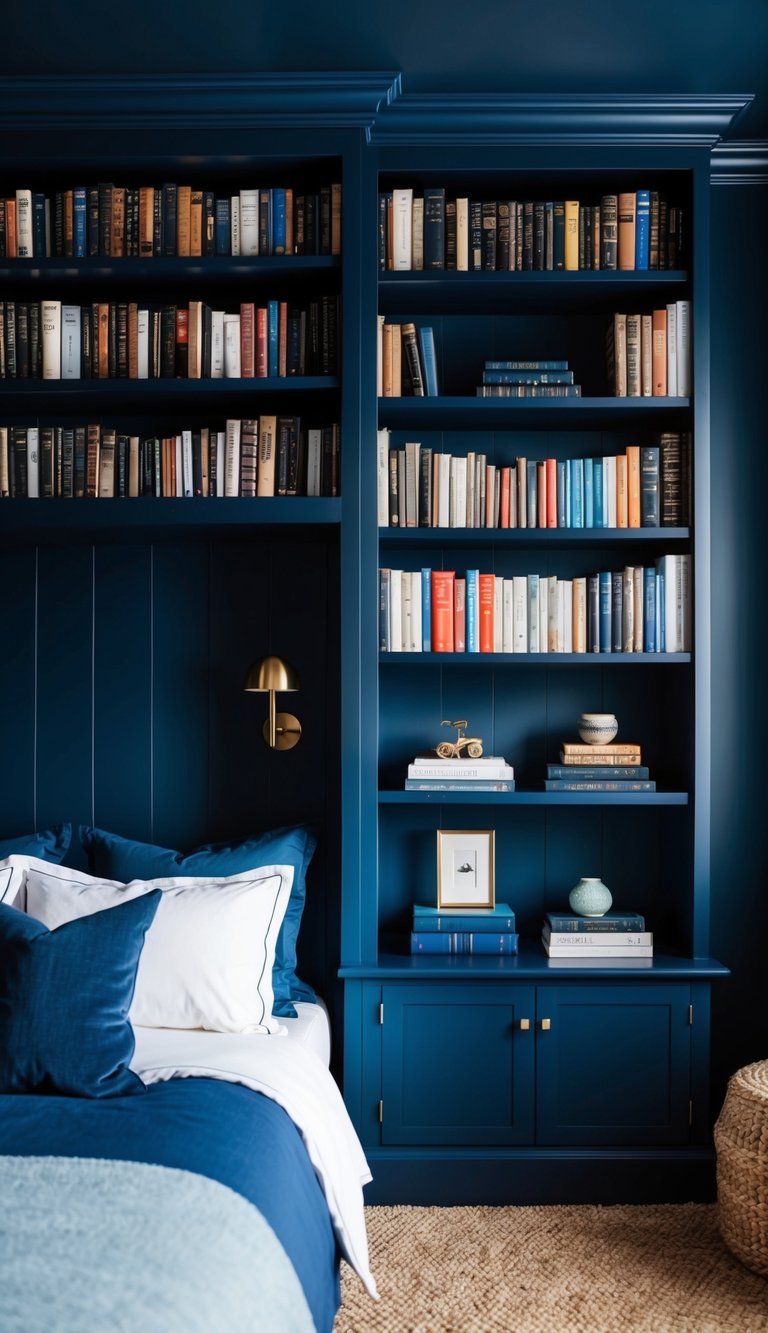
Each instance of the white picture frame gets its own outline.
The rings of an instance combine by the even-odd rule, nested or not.
[[[437,830],[437,907],[446,909],[459,908],[478,910],[493,908],[495,904],[495,875],[494,868],[495,830]]]

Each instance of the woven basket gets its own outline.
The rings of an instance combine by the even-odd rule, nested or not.
[[[754,1063],[739,1070],[731,1077],[722,1109],[714,1129],[714,1139],[717,1157],[717,1181],[720,1229],[725,1242],[734,1255],[752,1270],[768,1277],[768,1060]]]

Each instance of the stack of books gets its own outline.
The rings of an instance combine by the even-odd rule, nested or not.
[[[649,778],[649,769],[641,763],[641,748],[638,744],[613,742],[602,744],[594,744],[563,741],[559,764],[548,764],[544,787],[546,791],[651,792],[656,791],[656,781]]]
[[[554,397],[581,397],[581,386],[574,384],[574,371],[568,368],[567,360],[485,360],[482,376],[482,383],[476,388],[476,397],[515,397],[519,398]]]
[[[515,791],[514,768],[503,757],[489,756],[476,759],[465,758],[441,759],[433,752],[423,756],[418,756],[409,764],[404,789],[414,791],[452,791],[511,792]]]
[[[594,959],[621,958],[653,958],[653,932],[646,931],[644,916],[634,913],[609,912],[601,917],[590,918],[573,914],[548,912],[545,917],[542,933],[542,941],[546,954],[552,958],[585,958]]]
[[[445,909],[427,905],[416,904],[413,909],[413,926],[410,937],[411,953],[450,954],[473,954],[507,956],[517,954],[519,938],[515,928],[515,915],[508,903],[497,903],[493,908],[470,911],[463,909]]]

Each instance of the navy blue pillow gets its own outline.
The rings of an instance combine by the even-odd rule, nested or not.
[[[0,860],[12,855],[27,855],[57,863],[61,863],[70,845],[72,828],[69,823],[52,826],[51,829],[17,837],[0,839]]]
[[[64,924],[54,930],[13,907],[0,904],[0,1094],[55,1094],[93,1098],[113,1097],[146,1091],[143,1082],[127,1067],[135,1048],[134,1033],[128,1018],[142,946],[162,896],[159,889],[125,903]]]
[[[98,828],[80,825],[80,836],[92,874],[126,883],[134,879],[145,880],[179,876],[227,876],[275,864],[293,865],[294,875],[288,907],[278,936],[273,970],[274,1016],[297,1017],[292,1000],[316,1000],[315,991],[296,976],[296,945],[306,894],[306,872],[317,843],[316,834],[306,826],[282,827],[232,843],[205,844],[187,854],[121,837]]]

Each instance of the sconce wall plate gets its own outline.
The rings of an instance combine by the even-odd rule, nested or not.
[[[247,692],[267,692],[269,696],[269,715],[262,728],[265,741],[272,749],[287,750],[294,748],[301,736],[301,725],[294,715],[287,713],[276,713],[276,692],[294,692],[300,688],[298,675],[293,667],[277,656],[272,655],[256,661],[249,667],[244,688]]]

